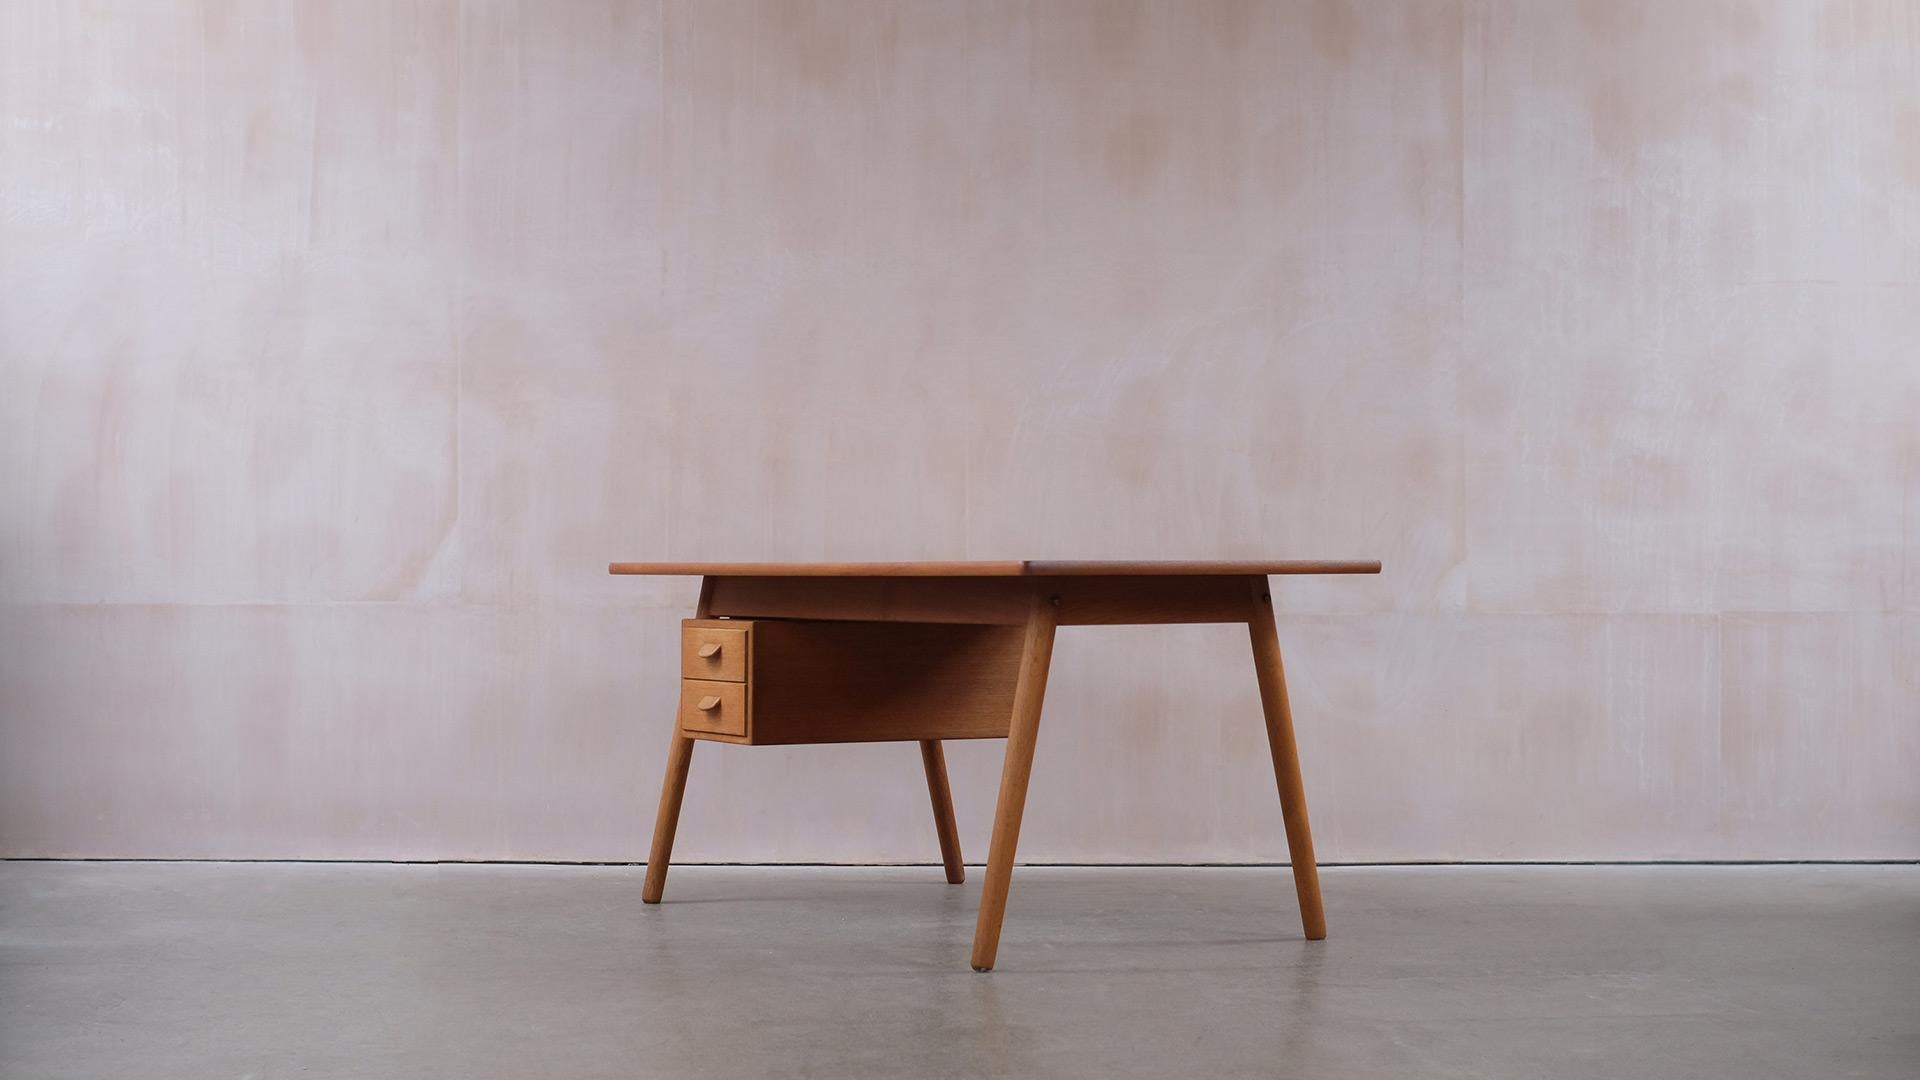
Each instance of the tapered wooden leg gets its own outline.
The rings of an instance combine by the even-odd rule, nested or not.
[[[1252,580],[1253,605],[1249,620],[1252,650],[1282,810],[1292,869],[1306,939],[1323,940],[1327,933],[1300,766],[1269,588],[1265,578],[1256,578]]]
[[[676,723],[672,738],[642,894],[643,902],[653,904],[661,902],[695,741],[682,734]]]
[[[942,746],[940,740],[920,740],[920,745],[947,882],[960,885],[966,879]]]
[[[1027,791],[1058,616],[1053,598],[1038,596],[1029,614],[992,835],[971,960],[974,971],[990,971],[994,966]]]
[[[656,904],[661,901],[691,761],[694,741],[681,732],[676,719],[672,737],[642,893],[643,903]],[[715,582],[714,577],[703,577],[695,610],[695,618],[708,618],[711,614],[711,603]]]

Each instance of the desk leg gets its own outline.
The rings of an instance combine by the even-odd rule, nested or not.
[[[694,741],[681,733],[676,716],[643,888],[643,903],[657,904],[661,901],[691,761]],[[708,618],[711,614],[711,599],[716,579],[703,576],[695,611],[695,618]]]
[[[694,741],[683,734],[675,723],[641,898],[645,903],[656,904],[661,901],[693,750]]]
[[[1323,940],[1327,933],[1300,766],[1268,582],[1263,578],[1254,578],[1252,584],[1254,605],[1249,620],[1252,650],[1280,798],[1291,863],[1306,939]]]
[[[946,877],[949,884],[961,884],[966,879],[942,746],[940,740],[920,740],[920,745]]]
[[[971,961],[974,971],[989,971],[994,967],[1032,763],[1058,616],[1054,598],[1037,595],[1028,620],[1011,721]]]

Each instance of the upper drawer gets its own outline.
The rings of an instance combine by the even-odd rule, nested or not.
[[[682,656],[682,673],[684,678],[742,682],[746,681],[748,670],[748,640],[750,624],[728,625],[710,620],[684,620],[683,625]]]

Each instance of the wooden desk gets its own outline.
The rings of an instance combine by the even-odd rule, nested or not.
[[[647,904],[661,900],[695,740],[749,745],[908,740],[919,741],[948,882],[965,879],[940,741],[961,738],[1008,739],[971,961],[976,972],[994,967],[1057,626],[1245,622],[1249,632],[1305,935],[1318,941],[1326,932],[1303,788],[1267,578],[1271,575],[1379,573],[1379,562],[1239,562],[611,563],[612,574],[702,576],[696,616],[683,622],[681,694],[643,891]]]

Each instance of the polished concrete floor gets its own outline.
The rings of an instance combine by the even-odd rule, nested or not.
[[[637,868],[0,863],[0,1078],[445,1077],[449,1078],[618,1077],[1636,1077],[1920,1078],[1920,867],[1474,868],[1330,869],[1323,877],[1333,937],[1305,943],[1284,869],[1020,869],[996,973],[967,968],[980,871],[963,888],[944,885],[937,869],[676,868],[663,906],[643,909]]]

